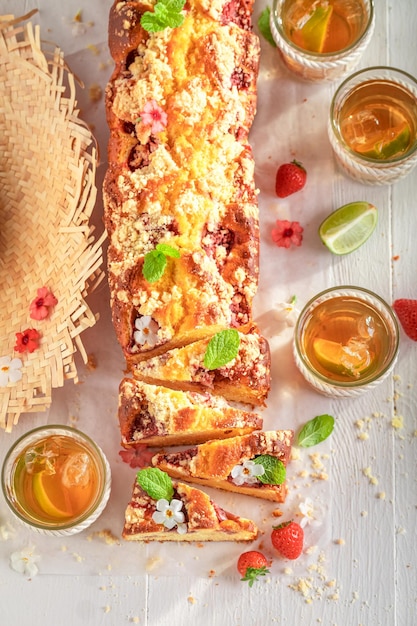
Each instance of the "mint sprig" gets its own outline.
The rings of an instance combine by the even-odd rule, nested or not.
[[[147,31],[153,33],[162,31],[166,28],[175,28],[181,26],[184,21],[184,15],[181,13],[185,4],[185,0],[158,0],[154,7],[154,12],[146,11],[141,18],[141,26]]]
[[[142,271],[143,275],[148,282],[153,283],[160,279],[164,272],[167,264],[167,257],[180,258],[180,252],[167,244],[160,243],[156,245],[155,249],[147,253],[144,258],[144,262]]]
[[[225,365],[236,357],[238,353],[240,344],[240,337],[238,331],[235,329],[226,329],[214,335],[209,342],[204,357],[204,367],[209,370],[216,369]]]
[[[276,44],[273,38],[270,27],[270,7],[266,7],[261,13],[258,19],[257,25],[260,32],[264,39],[269,42],[272,46],[276,47]]]
[[[258,480],[265,484],[279,485],[285,482],[286,475],[286,470],[285,466],[281,460],[271,455],[259,455],[253,459],[254,463],[262,465],[264,468],[264,473],[258,476]]]
[[[298,435],[297,444],[302,447],[310,447],[320,443],[329,437],[333,430],[335,421],[333,417],[327,414],[323,414],[315,417],[304,425]]]
[[[166,499],[167,501],[171,501],[174,491],[172,480],[167,474],[158,468],[147,468],[137,472],[137,482],[146,493],[154,500]]]

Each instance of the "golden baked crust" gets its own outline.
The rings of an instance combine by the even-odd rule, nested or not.
[[[192,542],[197,541],[201,542],[224,541],[247,542],[253,541],[258,536],[258,530],[253,521],[236,516],[224,510],[214,503],[209,496],[200,490],[179,482],[174,481],[174,497],[180,499],[183,503],[183,510],[188,531],[184,534],[179,534],[176,529],[168,530],[164,525],[155,523],[152,516],[156,509],[156,503],[135,481],[132,498],[125,512],[125,521],[122,536],[125,540],[135,541],[157,541],[162,542],[171,541]]]
[[[152,446],[169,446],[197,444],[210,439],[226,438],[249,433],[262,428],[262,419],[258,414],[231,407],[221,396],[214,396],[208,393],[203,394],[170,389],[166,387],[151,385],[126,377],[121,382],[119,389],[119,408],[118,412],[122,445],[127,448],[143,445]]]
[[[151,10],[155,2],[115,2],[110,13],[109,46],[116,66],[106,91],[106,110],[110,133],[108,152],[109,165],[104,184],[105,224],[109,235],[108,270],[113,321],[117,336],[129,364],[211,335],[224,328],[241,326],[251,321],[252,303],[258,280],[259,228],[252,152],[248,142],[248,134],[256,111],[256,80],[259,62],[259,40],[251,31],[251,2],[243,0],[188,0],[184,10],[185,19],[182,26],[151,34],[141,29],[140,18],[145,10]],[[163,277],[151,283],[142,276],[144,257],[160,243],[167,244],[179,252],[180,258],[169,258]],[[152,102],[167,116],[165,124],[155,131],[143,121],[143,110]],[[134,323],[142,324],[143,318],[150,321],[153,331],[137,341]]]
[[[286,467],[289,461],[293,436],[293,431],[289,430],[256,432],[247,435],[216,441],[210,441],[180,452],[166,453],[162,452],[155,455],[152,459],[152,464],[176,479],[184,480],[194,483],[278,502],[284,502],[286,495],[286,484],[272,485],[262,483],[237,485],[231,480],[231,473],[234,467],[254,458],[260,455],[270,455],[279,459]]]
[[[247,404],[264,406],[270,386],[270,354],[268,342],[259,333],[256,326],[252,325],[245,329],[247,333],[239,332],[240,343],[237,357],[225,365],[217,369],[211,370],[206,369],[204,365],[204,356],[210,339],[204,339],[170,351],[134,365],[132,371],[134,377],[147,383],[167,386],[176,389],[201,392],[208,391],[216,395],[221,395],[229,401],[240,402]]]

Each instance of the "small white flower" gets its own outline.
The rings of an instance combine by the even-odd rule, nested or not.
[[[20,369],[22,367],[22,363],[21,359],[17,358],[12,358],[8,356],[0,357],[0,387],[6,387],[9,382],[14,383],[20,381],[22,377],[22,373]]]
[[[151,348],[157,343],[158,339],[157,333],[158,329],[158,324],[149,316],[137,317],[134,324],[135,330],[133,334],[133,339],[137,345],[143,345],[148,344]]]
[[[14,527],[8,522],[6,522],[0,525],[0,541],[6,541],[16,536],[16,531]]]
[[[176,525],[178,533],[183,534],[187,532],[187,528],[184,522],[184,513],[181,511],[183,504],[181,500],[173,499],[169,502],[165,499],[159,499],[156,504],[156,510],[152,516],[153,521],[158,524],[162,524],[169,529],[173,529]]]
[[[293,296],[289,302],[281,302],[276,305],[276,317],[279,321],[284,322],[289,326],[295,326],[299,314],[299,310],[295,306],[296,300],[296,296]]]
[[[231,472],[232,481],[238,486],[245,484],[254,484],[258,482],[258,477],[265,473],[264,467],[260,464],[258,464],[251,460],[246,460],[243,464],[234,466]]]
[[[40,556],[34,553],[34,549],[35,550],[34,546],[28,546],[20,551],[12,553],[10,557],[10,563],[13,570],[26,576],[30,578],[34,577],[38,572],[38,567],[36,563],[40,560]]]
[[[312,526],[318,526],[322,524],[322,513],[319,507],[315,506],[312,500],[307,497],[304,501],[299,504],[297,515],[301,516],[300,526],[303,528],[308,524]]]

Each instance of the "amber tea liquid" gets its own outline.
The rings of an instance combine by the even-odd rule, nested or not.
[[[361,0],[328,0],[324,2],[307,0],[287,0],[282,11],[282,22],[287,36],[294,44],[303,49],[310,50],[309,46],[303,35],[303,27],[316,9],[320,7],[325,8],[331,5],[332,9],[321,50],[314,52],[325,53],[338,52],[348,47],[358,40],[366,28],[368,20],[366,8]]]
[[[36,522],[50,526],[57,524],[69,523],[81,517],[95,502],[101,488],[101,479],[98,464],[92,451],[80,441],[66,435],[50,435],[25,448],[15,462],[12,481],[13,495],[22,515]]]
[[[300,350],[310,363],[312,368],[328,379],[344,382],[359,380],[373,375],[382,369],[385,365],[390,352],[391,338],[390,330],[381,314],[372,306],[366,302],[355,297],[345,296],[338,296],[319,303],[310,313],[304,322],[300,344]]]
[[[417,99],[409,90],[397,83],[385,80],[370,80],[355,87],[345,100],[340,110],[338,122],[340,132],[344,140],[351,150],[369,158],[381,160],[392,158],[405,153],[414,144],[416,136],[417,110]]]

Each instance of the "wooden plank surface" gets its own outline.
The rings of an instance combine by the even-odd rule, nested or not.
[[[0,581],[1,623],[10,626],[61,624],[172,626],[199,624],[203,626],[251,626],[317,624],[329,626],[415,626],[417,587],[415,533],[417,522],[417,388],[417,346],[402,335],[400,355],[394,374],[379,387],[358,399],[330,400],[308,388],[294,366],[291,351],[291,330],[278,328],[275,305],[296,294],[300,306],[315,293],[332,285],[355,284],[372,289],[389,302],[399,297],[417,298],[416,173],[390,187],[371,188],[351,181],[337,170],[326,134],[327,114],[335,85],[310,85],[292,78],[282,66],[275,50],[263,40],[258,110],[251,138],[255,156],[261,219],[261,285],[256,302],[257,320],[271,343],[273,362],[273,386],[264,419],[273,427],[297,427],[316,414],[329,413],[336,417],[335,433],[317,449],[302,452],[289,471],[290,495],[287,512],[308,495],[317,503],[321,525],[306,529],[308,552],[294,564],[275,558],[270,575],[251,588],[240,582],[235,567],[237,555],[247,547],[223,547],[220,559],[214,547],[206,546],[197,551],[185,545],[180,552],[130,547],[128,559],[126,546],[81,543],[82,538],[47,544],[18,529],[13,539],[0,541]],[[60,44],[72,69],[87,86],[79,101],[99,140],[102,158],[98,172],[99,182],[104,173],[107,132],[102,104],[90,105],[87,90],[94,82],[104,87],[111,70],[106,48],[108,0],[68,0],[64,7],[55,0],[0,0],[0,13],[25,13],[39,3],[40,13],[34,19],[41,24],[43,36]],[[104,363],[108,377],[117,378],[124,367],[110,328],[106,287],[92,298],[101,312],[101,325],[86,332],[87,351],[95,353],[100,366],[94,376],[81,368],[82,385],[57,392],[47,420],[65,422],[74,420],[80,428],[91,426],[92,417],[84,393],[91,387],[96,395],[103,427],[96,435],[110,459],[114,476],[114,493],[104,520],[118,533],[123,515],[120,504],[130,491],[120,459],[114,397],[101,403],[99,395],[107,395],[100,368]],[[417,75],[416,33],[417,19],[412,1],[376,0],[376,31],[360,67],[390,64]],[[338,206],[357,199],[366,199],[380,209],[376,232],[362,248],[347,257],[333,257],[320,243],[316,231],[323,218]],[[273,192],[276,165],[295,156],[307,166],[309,180],[305,191],[279,203]],[[269,234],[276,218],[299,220],[305,228],[303,246],[289,251],[275,248]],[[8,561],[12,549],[20,549],[31,540],[41,552],[40,573],[30,581],[10,569]],[[71,19],[81,8],[85,22],[93,21],[84,35],[71,35]],[[15,438],[29,427],[22,420],[10,436],[0,433],[1,456]],[[267,531],[257,545],[273,555]],[[256,1],[254,21],[268,2]],[[44,421],[45,416],[29,417],[31,426]],[[0,526],[5,517],[5,504],[0,498]],[[245,500],[243,506],[249,511],[258,504]],[[97,59],[86,44],[98,46]]]

